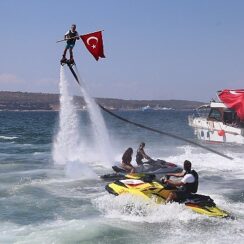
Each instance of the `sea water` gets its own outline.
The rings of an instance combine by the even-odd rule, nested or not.
[[[106,182],[102,181],[99,176],[113,171],[96,162],[96,158],[92,156],[95,152],[83,151],[83,156],[79,155],[78,160],[84,160],[84,164],[95,174],[91,177],[84,177],[83,171],[72,166],[69,173],[66,163],[57,164],[53,158],[53,144],[59,129],[60,117],[59,112],[5,112],[1,111],[0,117],[0,243],[139,243],[234,243],[243,243],[244,233],[244,163],[243,146],[237,145],[211,144],[210,147],[234,158],[230,160],[191,145],[135,127],[103,113],[109,134],[114,139],[111,149],[115,154],[114,161],[118,163],[125,149],[132,147],[135,152],[141,141],[146,143],[145,152],[155,159],[159,158],[181,165],[186,158],[191,161],[200,178],[199,193],[210,195],[219,207],[231,213],[236,219],[228,219],[212,218],[195,213],[181,205],[175,203],[166,205],[147,204],[132,196],[123,196],[115,197],[104,190]],[[119,115],[136,122],[161,130],[173,133],[189,139],[195,139],[192,129],[187,126],[187,117],[192,111],[176,111],[116,111]],[[88,129],[90,125],[89,114],[85,111],[79,111],[76,118],[71,116],[74,128],[79,128],[81,135],[74,135],[74,141],[70,140],[65,141],[73,147],[78,146],[74,142],[80,141],[80,136],[86,140],[88,150],[90,146],[91,135]],[[77,153],[77,147],[63,152],[63,155]],[[71,162],[77,159],[67,157]],[[135,165],[135,153],[132,161]]]

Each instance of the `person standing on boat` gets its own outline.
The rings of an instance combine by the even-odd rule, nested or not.
[[[185,159],[184,164],[184,171],[181,173],[170,173],[166,175],[168,176],[183,177],[180,182],[178,181],[169,180],[169,179],[164,181],[164,183],[168,184],[171,186],[177,187],[177,191],[171,192],[166,200],[166,203],[174,201],[181,202],[185,201],[191,193],[196,193],[198,188],[198,175],[196,171],[195,170],[191,170],[191,162]]]
[[[134,173],[135,171],[135,169],[131,163],[132,159],[133,150],[132,148],[128,148],[124,153],[122,157],[122,164],[121,162],[123,169],[124,169],[128,172],[130,173]]]
[[[142,165],[143,163],[142,159],[152,160],[145,152],[144,150],[145,144],[143,141],[139,146],[138,150],[137,151],[136,157],[136,161],[138,165]]]

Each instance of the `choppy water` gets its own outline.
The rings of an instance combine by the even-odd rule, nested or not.
[[[197,214],[179,204],[159,205],[149,205],[129,196],[114,197],[104,190],[105,183],[98,176],[112,171],[101,163],[90,143],[89,119],[86,112],[79,112],[80,129],[83,135],[84,147],[89,145],[90,150],[86,150],[80,159],[83,166],[72,164],[59,165],[54,164],[52,154],[54,138],[57,132],[58,120],[58,112],[0,112],[0,243],[141,243],[183,243],[187,242],[198,243],[243,243],[244,233],[244,161],[243,146],[223,145],[209,145],[213,148],[234,157],[233,161],[221,157],[181,142],[140,129],[116,120],[108,115],[104,115],[112,142],[111,152],[115,161],[119,161],[122,153],[129,145],[135,149],[141,141],[146,142],[146,152],[153,158],[159,158],[181,164],[186,159],[190,160],[200,176],[200,186],[199,193],[210,195],[220,207],[232,213],[237,218],[233,220],[211,218]],[[117,112],[121,115],[131,120],[156,128],[178,134],[190,139],[194,138],[193,131],[187,126],[187,116],[191,113],[186,111],[152,111],[150,112]],[[134,208],[127,209],[127,203],[134,203]]]

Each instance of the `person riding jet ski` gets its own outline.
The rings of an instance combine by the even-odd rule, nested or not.
[[[168,180],[164,180],[164,183],[178,188],[177,190],[170,193],[166,200],[166,203],[174,201],[181,202],[185,201],[192,193],[196,193],[198,189],[198,175],[196,171],[195,170],[191,170],[191,162],[185,159],[184,164],[184,171],[181,173],[170,173],[166,175],[168,176],[183,177],[180,182],[175,181],[167,179]]]
[[[137,149],[136,160],[138,166],[143,164],[142,158],[143,160],[144,158],[150,161],[153,161],[145,152],[144,150],[145,144],[143,141],[139,146],[138,151]]]
[[[122,168],[128,172],[133,173],[135,172],[135,169],[131,163],[132,159],[133,150],[132,148],[128,148],[124,153],[122,157],[122,160],[121,164]]]
[[[137,154],[136,159],[138,166],[133,166],[131,162],[132,162],[133,149],[131,147],[127,149],[124,153],[122,157],[121,163],[118,165],[113,165],[112,168],[115,172],[116,173],[111,173],[100,176],[102,179],[107,180],[114,180],[127,178],[132,176],[128,176],[128,174],[136,174],[138,175],[134,177],[142,176],[142,174],[153,174],[155,175],[157,180],[160,180],[162,176],[164,176],[168,173],[177,173],[182,172],[183,169],[177,165],[173,163],[164,161],[160,159],[154,160],[147,155],[146,155],[144,151],[145,144],[143,141],[140,145],[138,151],[137,149]],[[144,158],[148,159],[148,161],[142,162],[143,157]]]

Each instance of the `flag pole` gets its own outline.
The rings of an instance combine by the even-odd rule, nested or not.
[[[56,43],[63,42],[64,41],[71,40],[76,38],[80,38],[80,36],[74,36],[76,37],[68,38],[56,41]],[[94,33],[93,32],[89,33],[85,34],[87,35]],[[100,30],[100,31],[104,31],[105,30]],[[98,32],[99,32],[99,31],[95,31]]]
[[[70,40],[74,39],[79,38],[79,36],[75,36],[75,37],[68,38],[56,41],[56,43],[57,43]]]

